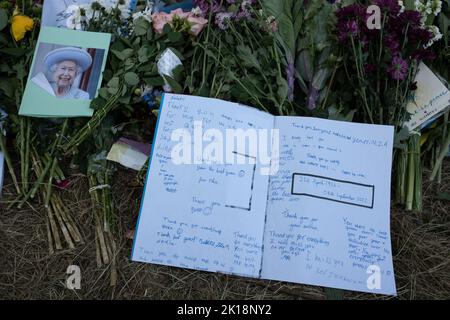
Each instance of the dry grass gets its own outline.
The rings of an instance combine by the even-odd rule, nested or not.
[[[129,259],[132,242],[125,237],[127,231],[134,228],[139,208],[142,188],[133,185],[133,173],[122,170],[115,177],[113,192],[117,215],[116,241],[118,245],[117,265],[118,281],[115,287],[109,286],[110,268],[97,268],[95,252],[94,224],[91,212],[92,206],[88,192],[86,178],[79,175],[74,177],[71,186],[62,195],[82,231],[85,243],[74,250],[63,251],[50,255],[48,249],[44,208],[36,201],[21,210],[16,209],[6,210],[7,205],[13,198],[14,189],[7,176],[0,207],[0,299],[325,299],[324,288],[269,281],[265,281],[147,264],[131,263]],[[424,213],[420,214],[402,211],[394,208],[392,212],[392,235],[398,299],[450,299],[450,202],[435,200],[436,186],[425,185]],[[82,271],[82,289],[77,291],[65,289],[66,270],[69,265],[79,265]],[[450,192],[450,161],[446,160],[440,191]],[[385,299],[386,297],[344,291],[345,299]]]

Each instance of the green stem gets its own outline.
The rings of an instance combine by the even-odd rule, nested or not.
[[[448,132],[447,136],[443,141],[442,145],[441,146],[441,150],[437,159],[434,165],[432,173],[430,177],[430,181],[432,181],[435,179],[439,169],[441,166],[443,161],[449,150],[450,140],[450,132]]]
[[[3,152],[4,156],[8,169],[13,181],[13,183],[16,189],[16,191],[19,195],[21,192],[21,190],[15,174],[13,165],[8,151],[6,147],[5,137],[0,133],[0,150]]]
[[[415,180],[415,172],[416,174],[415,165],[415,161],[416,157],[414,153],[415,150],[414,145],[414,140],[413,142],[414,137],[411,137],[408,144],[408,158],[407,181],[407,186],[406,205],[406,209],[407,211],[411,211],[413,207]]]

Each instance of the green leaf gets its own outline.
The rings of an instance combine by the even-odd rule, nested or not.
[[[282,48],[293,57],[295,53],[295,47],[296,39],[299,34],[295,32],[294,28],[299,28],[299,25],[294,26],[294,24],[292,11],[293,1],[291,0],[279,0],[275,1],[271,0],[262,0],[261,3],[264,11],[266,11],[267,15],[271,15],[274,16],[278,24],[278,32],[277,40]],[[298,15],[298,12],[293,13]],[[298,6],[295,7],[298,9]],[[297,22],[300,23],[301,21]]]
[[[146,35],[148,30],[151,29],[150,23],[146,20],[142,18],[139,18],[134,24],[134,34],[137,36],[142,36]]]
[[[336,107],[332,106],[328,108],[328,119],[331,120],[343,121],[348,122],[352,122],[353,120],[354,115],[356,112],[356,110],[350,110],[347,115],[343,114],[341,110],[336,109]]]
[[[99,90],[99,96],[104,99],[106,100],[109,99],[110,96],[109,89],[104,87]]]
[[[125,71],[128,71],[132,69],[135,69],[136,65],[136,60],[132,58],[128,58],[124,61],[123,66]]]
[[[314,76],[312,83],[313,87],[319,90],[322,90],[325,86],[329,77],[331,72],[330,71],[328,68],[322,68],[324,69],[319,69]]]
[[[144,80],[147,85],[156,87],[157,86],[163,86],[165,83],[163,78],[159,76],[157,77],[144,78]]]
[[[176,49],[172,47],[169,47],[169,48],[181,61],[185,60],[185,57]]]
[[[113,95],[117,93],[119,89],[119,85],[120,81],[118,77],[113,77],[108,83],[107,85],[108,89],[108,93],[113,94]]]
[[[237,54],[238,58],[239,58],[244,66],[249,67],[253,67],[261,71],[261,67],[259,62],[255,55],[250,48],[250,47],[242,45],[238,45],[236,48],[237,50]]]
[[[4,29],[7,26],[8,22],[8,15],[6,10],[4,9],[0,9],[0,31]]]
[[[440,14],[438,19],[440,30],[441,30],[443,34],[443,38],[445,42],[445,45],[448,46],[448,44],[450,33],[450,29],[449,31],[450,25],[450,18],[448,17],[444,14]]]
[[[26,77],[27,73],[27,72],[23,64],[17,64],[13,66],[13,70],[15,70],[17,75],[18,80],[19,79],[22,79]]]
[[[0,79],[0,90],[4,92],[5,95],[11,98],[15,95],[14,94],[15,89],[13,84],[10,79],[5,78],[1,78],[3,79]]]
[[[130,48],[124,50],[123,51],[111,50],[114,55],[120,60],[123,61],[133,56],[134,54],[134,50]]]
[[[25,49],[19,48],[2,48],[4,49],[0,49],[0,53],[4,53],[4,54],[12,56],[17,57],[23,56],[27,52]]]
[[[100,109],[106,104],[106,100],[101,97],[97,97],[91,101],[90,108],[94,110],[96,110]]]
[[[170,24],[168,23],[166,23],[163,27],[163,33],[165,34],[169,34],[172,30],[172,28]]]
[[[296,63],[296,69],[305,82],[310,82],[313,80],[313,63],[311,55],[308,50],[303,50],[298,56]]]
[[[180,32],[176,32],[172,31],[168,33],[168,37],[171,42],[176,42],[182,39],[182,34]]]
[[[283,78],[279,76],[277,77],[277,81],[278,87],[277,94],[279,98],[279,101],[283,101],[287,99],[289,89],[287,81]]]
[[[175,80],[172,78],[166,75],[163,75],[163,77],[166,81],[167,83],[172,89],[175,93],[179,94],[183,93],[183,89],[181,85]]]
[[[143,45],[138,51],[138,58],[139,62],[144,63],[149,61],[151,56],[152,55],[154,51],[150,46],[146,45]]]
[[[184,67],[183,65],[179,65],[172,70],[173,78],[174,79],[179,82],[182,80],[184,73]]]
[[[140,81],[139,77],[136,73],[132,72],[129,72],[124,75],[124,79],[127,86],[132,87],[138,85]]]

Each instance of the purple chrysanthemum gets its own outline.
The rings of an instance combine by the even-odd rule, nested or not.
[[[427,60],[432,60],[436,58],[436,55],[433,51],[429,49],[418,49],[412,53],[412,59],[414,59],[418,61]]]
[[[393,80],[403,80],[406,78],[408,71],[408,65],[406,60],[405,60],[400,56],[395,56],[392,60],[391,66],[387,69],[387,71]]]
[[[390,51],[392,56],[398,55],[400,47],[400,43],[397,37],[394,33],[387,35],[384,40],[384,45],[389,48]]]
[[[360,21],[364,21],[365,19],[366,13],[364,9],[361,5],[354,4],[342,8],[338,10],[336,14],[338,18],[338,37],[341,42],[345,42],[349,37],[357,37],[361,29]]]
[[[392,16],[398,16],[401,10],[401,6],[399,5],[398,0],[375,0],[374,3],[376,5],[383,11],[381,12],[387,12]]]
[[[221,5],[221,1],[215,0],[194,0],[193,2],[195,6],[201,7],[200,8],[205,15],[207,15],[211,12],[214,14],[221,11],[222,9]]]
[[[220,12],[216,14],[215,21],[216,25],[222,30],[225,30],[229,28],[228,24],[234,16],[234,14],[230,12]]]
[[[358,23],[354,20],[351,20],[340,23],[339,23],[338,27],[339,29],[339,34],[338,36],[340,41],[344,42],[345,41],[350,37],[355,37],[358,35],[359,31],[359,27]]]

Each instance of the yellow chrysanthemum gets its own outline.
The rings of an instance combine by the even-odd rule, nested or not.
[[[24,37],[27,31],[31,31],[33,29],[34,25],[34,20],[27,16],[21,15],[14,15],[12,19],[11,32],[15,41],[21,41]]]

